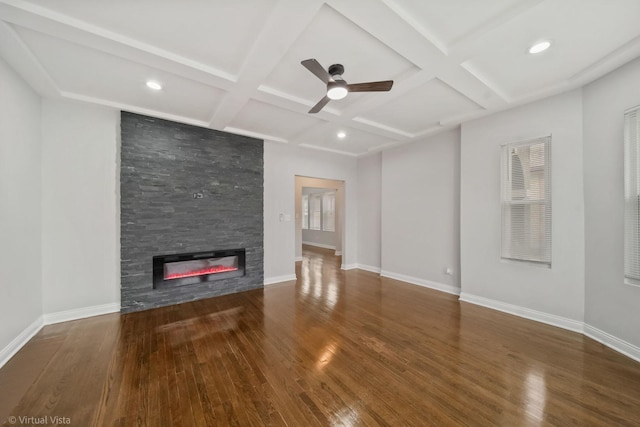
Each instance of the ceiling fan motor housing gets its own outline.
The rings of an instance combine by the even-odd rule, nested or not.
[[[344,72],[344,68],[342,64],[332,64],[328,69],[328,73],[332,76],[337,76],[335,75],[341,76]]]
[[[331,76],[333,81],[329,81],[327,84],[327,92],[326,96],[331,99],[338,100],[344,98],[348,93],[347,84],[342,77],[342,73],[344,72],[344,67],[340,64],[333,64],[328,68],[328,72]]]

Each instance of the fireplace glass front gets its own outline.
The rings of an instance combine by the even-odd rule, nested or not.
[[[153,276],[154,288],[162,288],[206,282],[245,275],[245,249],[233,249],[191,253],[155,256],[153,258]]]

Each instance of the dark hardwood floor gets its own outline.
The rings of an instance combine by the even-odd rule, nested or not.
[[[0,370],[0,401],[6,401],[0,422],[17,417],[14,425],[34,425],[43,418],[52,426],[55,415],[75,426],[259,426],[266,425],[309,426],[502,425],[507,426],[566,425],[640,426],[640,364],[581,335],[458,301],[457,297],[388,279],[363,271],[340,271],[340,259],[328,251],[304,247],[304,260],[297,265],[298,280],[258,290],[125,315],[113,314],[46,327]],[[29,424],[19,417],[33,417]]]

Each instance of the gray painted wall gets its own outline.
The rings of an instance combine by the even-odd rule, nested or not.
[[[2,283],[0,287],[0,367],[17,349],[8,345],[19,335],[36,333],[42,310],[42,286],[41,201],[42,191],[41,158],[41,104],[38,96],[0,57],[0,241],[0,270],[2,274]]]
[[[42,249],[43,305],[44,313],[56,313],[108,304],[116,311],[120,306],[120,278],[119,233],[118,172],[117,168],[120,112],[110,108],[69,102],[60,100],[42,99]]]
[[[461,136],[461,185],[460,189],[461,279],[462,298],[479,297],[488,300],[493,304],[506,304],[568,319],[579,326],[584,318],[584,217],[582,147],[582,99],[580,89],[569,92],[463,124]],[[520,141],[552,134],[551,152],[552,198],[552,267],[546,268],[516,261],[504,261],[500,259],[501,237],[500,159],[501,144]]]
[[[586,280],[585,322],[590,325],[636,346],[640,346],[640,287],[624,284],[623,257],[623,115],[625,110],[640,104],[640,59],[628,64],[585,87],[583,91],[585,192]]]
[[[122,312],[130,312],[262,287],[264,283],[263,260],[263,141],[204,128],[123,112],[121,119],[122,144],[121,153],[121,242]],[[157,255],[226,249],[246,248],[246,276],[157,290],[152,287],[152,256]],[[201,199],[192,198],[195,192],[204,193]]]
[[[314,246],[330,249],[336,249],[336,232],[317,230],[302,229],[302,243]]]
[[[381,242],[381,174],[382,156],[380,152],[366,157],[358,158],[358,184],[359,188],[358,195],[358,267],[374,271],[380,271]]]
[[[381,193],[381,274],[420,284],[425,282],[431,285],[444,285],[451,290],[459,288],[459,193],[460,131],[456,129],[433,136],[423,141],[382,152]],[[446,267],[454,270],[452,275],[445,274]]]

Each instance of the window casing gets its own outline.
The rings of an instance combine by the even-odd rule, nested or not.
[[[624,129],[624,270],[625,284],[640,285],[640,105],[625,112]]]
[[[551,266],[551,162],[551,135],[518,143],[508,144],[502,147],[501,200],[502,217],[501,250],[501,258],[506,259],[524,261]]]

